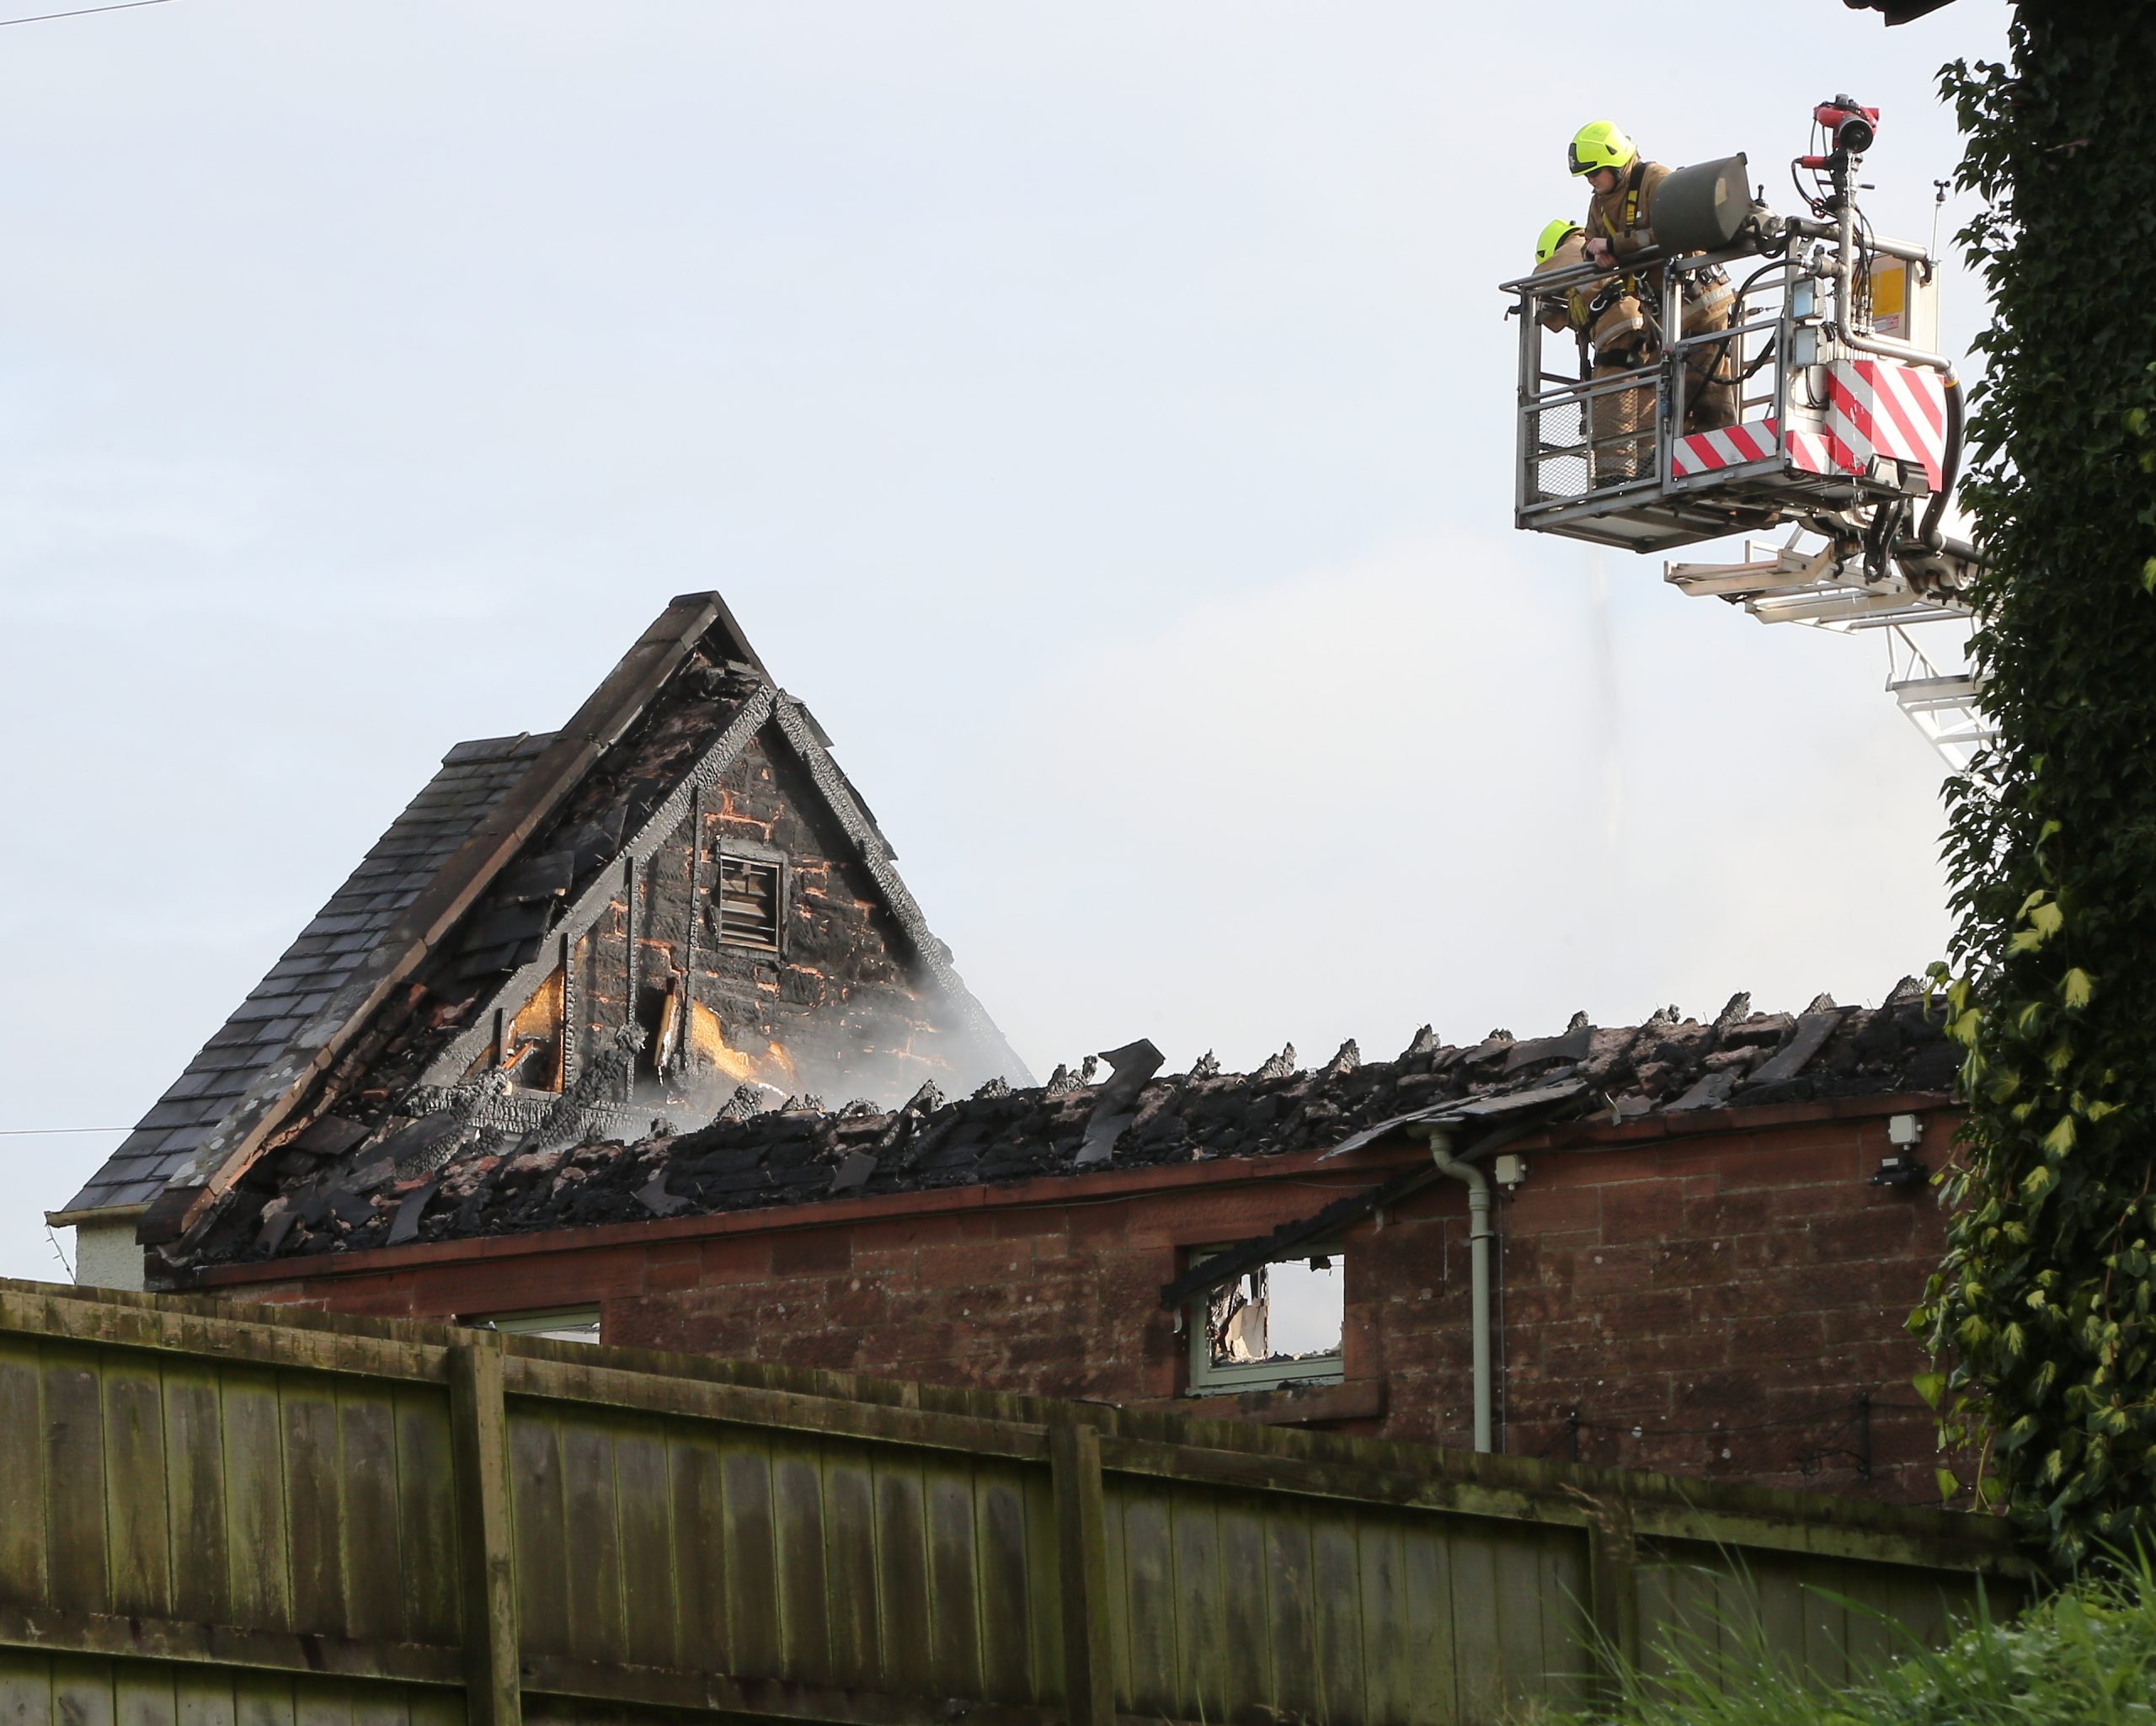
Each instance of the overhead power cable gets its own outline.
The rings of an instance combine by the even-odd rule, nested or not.
[[[52,13],[0,19],[0,28],[35,22],[56,20],[167,3],[169,0],[117,0],[118,3]]]
[[[59,1129],[25,1129],[0,1130],[0,1136],[46,1136],[124,1131],[131,1130],[127,1127],[110,1126],[85,1126]]]

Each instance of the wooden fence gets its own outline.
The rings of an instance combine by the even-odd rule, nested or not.
[[[2004,1527],[1981,1519],[1257,1427],[397,1323],[0,1282],[0,1726],[644,1726],[680,1712],[864,1726],[1114,1726],[1122,1722],[1417,1726],[1496,1720],[1517,1702],[1585,1702],[1604,1682],[1598,1649],[1647,1654],[1666,1630],[1754,1609],[1774,1645],[1828,1681],[1886,1648],[1892,1621],[1935,1638],[1983,1579],[2011,1595],[2023,1570]]]

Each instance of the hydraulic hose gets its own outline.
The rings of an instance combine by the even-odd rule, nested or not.
[[[1958,478],[1963,428],[1963,404],[1957,377],[1950,370],[1945,378],[1945,438],[1940,486],[1929,502],[1919,527],[1919,537],[1928,550],[1940,551],[1944,541],[1941,522]]]

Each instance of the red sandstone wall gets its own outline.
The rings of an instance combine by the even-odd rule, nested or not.
[[[1529,1179],[1502,1203],[1502,1449],[1759,1483],[1915,1500],[1931,1499],[1931,1429],[1908,1385],[1923,1359],[1900,1327],[1940,1250],[1943,1223],[1931,1192],[1878,1189],[1868,1182],[1888,1148],[1881,1114],[1528,1152]],[[1267,1166],[1233,1162],[932,1195],[825,1206],[671,1224],[408,1250],[296,1283],[227,1283],[226,1293],[398,1316],[472,1315],[598,1301],[606,1340],[998,1389],[1133,1402],[1172,1398],[1182,1389],[1184,1343],[1156,1296],[1189,1248],[1262,1233],[1376,1177],[1297,1160]],[[1468,1259],[1464,1194],[1448,1184],[1347,1233],[1346,1385],[1262,1411],[1267,1418],[1326,1418],[1342,1429],[1454,1445],[1469,1443]],[[1870,1479],[1862,1479],[1859,1392],[1870,1392]],[[1934,1118],[1923,1154],[1935,1167],[1951,1123]]]

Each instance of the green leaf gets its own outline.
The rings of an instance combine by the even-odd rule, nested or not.
[[[1946,1375],[1938,1371],[1916,1374],[1911,1380],[1913,1387],[1925,1403],[1934,1409],[1938,1408],[1946,1386]]]
[[[2093,981],[2086,971],[2078,967],[2068,969],[2062,980],[2060,988],[2063,1002],[2068,1009],[2078,1010],[2087,1007],[2093,996]]]
[[[1951,1502],[1961,1490],[1961,1483],[1952,1471],[1941,1467],[1935,1472],[1935,1483],[1942,1503]]]

